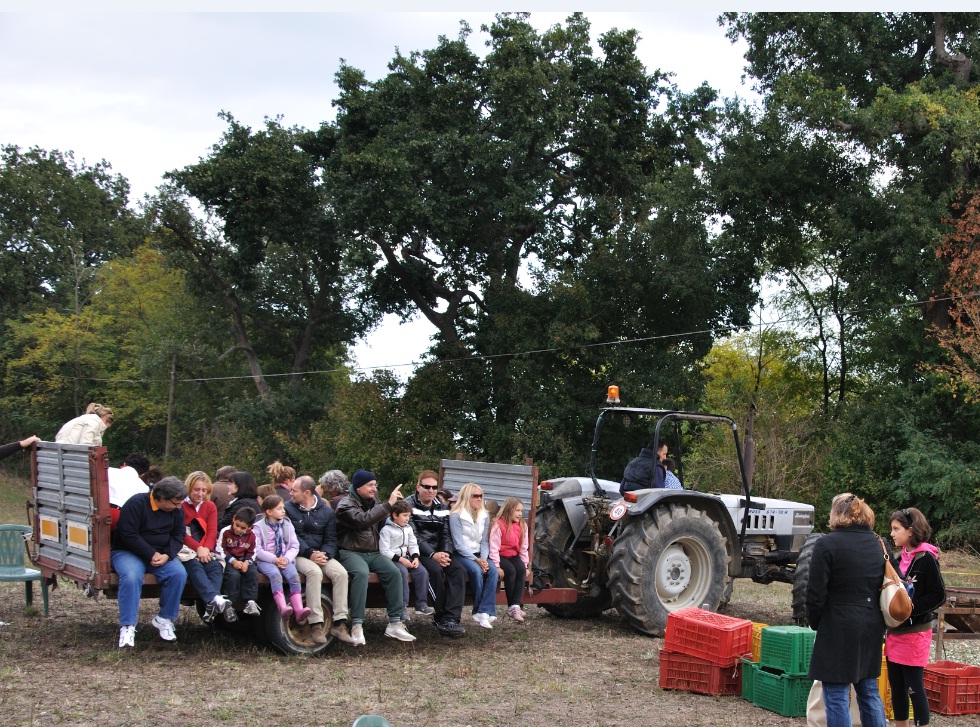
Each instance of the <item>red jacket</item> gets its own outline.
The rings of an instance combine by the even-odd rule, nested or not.
[[[217,510],[215,504],[209,501],[203,501],[197,510],[186,498],[182,505],[187,533],[184,539],[184,544],[194,550],[202,546],[212,551],[216,548],[218,532],[217,521]],[[200,528],[204,534],[199,541],[191,536],[191,523],[197,520],[197,525],[194,529]]]

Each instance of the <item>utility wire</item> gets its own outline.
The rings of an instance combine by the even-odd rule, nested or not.
[[[480,354],[428,362],[418,362],[356,367],[344,367],[298,372],[262,374],[265,379],[340,373],[350,371],[362,372],[410,367],[415,368],[425,365],[442,365],[465,362],[484,361],[584,349],[623,345],[692,337],[710,334],[726,336],[744,329],[739,325],[636,338],[613,340],[495,354]],[[956,296],[950,296],[890,305],[890,310],[899,310],[933,303],[978,297],[980,292]],[[198,377],[175,379],[175,383],[198,383],[214,381],[253,380],[252,374],[214,377]],[[135,384],[168,383],[171,379],[133,379],[78,377],[78,379],[108,383],[130,383]],[[764,324],[769,328],[781,325],[805,323],[811,320],[812,315],[780,317]],[[843,315],[850,317],[871,309],[855,309]]]

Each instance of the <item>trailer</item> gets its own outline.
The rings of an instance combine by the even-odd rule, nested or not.
[[[118,595],[118,577],[111,567],[111,521],[108,484],[108,452],[106,447],[37,442],[32,451],[32,495],[28,503],[28,519],[33,531],[33,546],[30,552],[31,561],[47,581],[61,577],[75,582],[89,597],[115,599]],[[538,495],[538,469],[530,462],[520,465],[477,462],[458,459],[442,459],[439,470],[440,487],[457,488],[467,482],[478,482],[488,497],[502,500],[510,495],[521,498],[529,513],[529,534],[534,532],[534,508]],[[326,645],[314,643],[308,625],[282,621],[273,602],[267,579],[260,575],[260,605],[263,612],[257,616],[240,615],[238,623],[220,625],[261,637],[273,648],[286,655],[320,655],[330,650],[337,640],[329,636]],[[574,603],[580,595],[576,589],[560,588],[532,589],[533,573],[529,570],[525,603]],[[385,606],[384,595],[376,576],[371,574],[367,606],[381,608]],[[160,589],[155,577],[147,573],[144,577],[142,598],[158,598]],[[321,596],[325,619],[329,624],[332,614],[330,582],[325,578]],[[196,607],[202,614],[204,605],[188,582],[182,597],[182,604]],[[502,589],[497,596],[498,604],[507,605]]]

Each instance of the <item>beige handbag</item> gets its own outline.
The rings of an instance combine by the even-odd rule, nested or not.
[[[807,720],[807,727],[826,727],[827,723],[824,703],[822,697],[822,681],[814,680],[808,697],[806,714]],[[852,686],[850,693],[850,711],[852,727],[861,727],[861,720],[855,691]]]

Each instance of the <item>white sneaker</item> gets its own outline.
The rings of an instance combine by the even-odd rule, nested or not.
[[[159,632],[161,638],[166,641],[171,642],[177,641],[173,622],[169,619],[164,618],[158,614],[152,619],[151,623]]]
[[[243,613],[249,615],[258,615],[262,612],[256,601],[252,600],[248,600],[247,604],[243,610]]]
[[[351,636],[353,645],[358,646],[363,646],[367,643],[363,633],[363,628],[361,624],[354,624],[351,629]]]
[[[481,613],[477,613],[472,616],[473,620],[477,622],[481,627],[488,629],[492,629],[493,627],[489,619],[488,614]]]
[[[401,619],[403,623],[408,623],[411,619],[408,608],[407,607],[403,610]]]
[[[118,646],[120,648],[133,648],[135,645],[134,641],[135,639],[135,625],[125,625],[120,627]]]
[[[390,623],[386,626],[385,636],[397,639],[404,642],[411,642],[416,640],[416,637],[408,632],[401,621]]]
[[[487,617],[490,623],[492,623],[496,621],[497,620],[497,616],[493,614],[488,614]]]

